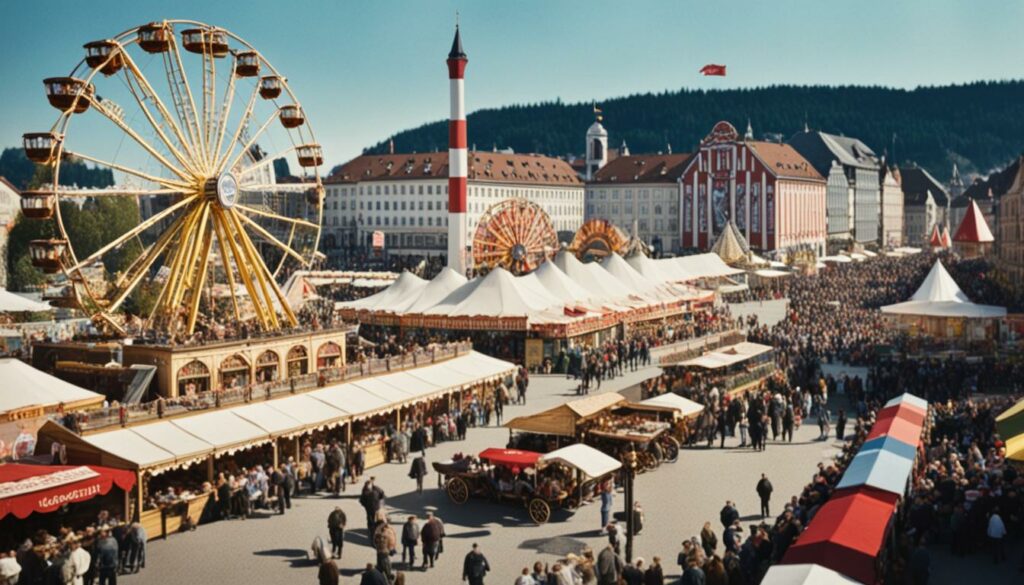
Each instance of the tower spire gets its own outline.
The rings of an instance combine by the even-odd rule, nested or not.
[[[751,141],[754,139],[753,131],[750,118],[748,118],[748,122],[746,130],[744,137],[744,140]]]

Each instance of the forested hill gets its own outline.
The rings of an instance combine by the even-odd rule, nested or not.
[[[669,143],[675,152],[692,151],[717,120],[730,120],[742,134],[749,117],[758,139],[772,133],[787,138],[804,127],[805,121],[813,129],[860,138],[880,155],[887,150],[892,161],[892,136],[896,134],[895,155],[901,164],[914,161],[945,181],[955,161],[963,173],[985,173],[1002,165],[1024,150],[1024,81],[1002,81],[904,90],[880,87],[779,86],[734,90],[686,90],[635,95],[600,101],[612,148],[626,140],[632,153],[664,151]],[[510,147],[516,151],[561,155],[583,153],[585,132],[593,120],[591,103],[564,104],[560,101],[480,110],[468,116],[469,142],[481,150]],[[447,120],[441,120],[395,134],[395,152],[425,152],[447,149]],[[388,150],[387,137],[366,152],[379,153]]]

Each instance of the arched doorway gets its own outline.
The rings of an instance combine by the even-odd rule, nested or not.
[[[337,344],[333,342],[328,342],[320,346],[317,355],[317,368],[320,369],[340,367],[341,363],[341,347]]]
[[[294,377],[303,375],[308,373],[309,369],[309,363],[307,349],[303,346],[294,346],[288,351],[287,358],[287,373],[288,377]]]
[[[219,375],[220,383],[223,389],[240,388],[247,386],[250,382],[250,367],[248,361],[238,353],[230,356],[222,361],[219,370]]]
[[[256,361],[256,378],[257,382],[268,382],[277,380],[279,376],[279,370],[280,360],[278,354],[270,349],[260,354]]]
[[[178,396],[192,396],[199,392],[209,391],[210,387],[210,372],[208,366],[197,360],[192,360],[183,366],[178,370],[176,379],[177,383],[177,392]]]

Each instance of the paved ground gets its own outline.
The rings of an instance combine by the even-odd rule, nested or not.
[[[341,566],[344,583],[356,583],[358,571],[375,557],[366,540],[364,515],[356,500],[357,494],[352,488],[341,498],[305,498],[296,500],[286,517],[265,516],[243,521],[218,522],[200,527],[197,532],[175,535],[166,540],[150,543],[147,569],[138,575],[122,578],[125,583],[215,583],[219,585],[265,583],[316,583],[316,567],[305,559],[310,544],[316,534],[326,539],[326,516],[338,504],[348,514],[350,529]],[[697,534],[705,521],[711,521],[718,531],[718,513],[727,498],[737,502],[745,524],[756,523],[758,504],[754,486],[761,472],[767,473],[776,488],[772,511],[808,483],[817,462],[832,458],[839,443],[817,441],[816,425],[804,425],[796,434],[793,444],[770,444],[763,454],[735,448],[735,441],[728,441],[726,449],[685,449],[678,462],[637,478],[637,497],[646,510],[647,525],[636,541],[636,554],[649,560],[655,554],[664,558],[668,575],[679,575],[674,561],[681,540]],[[449,537],[437,567],[427,573],[412,572],[406,583],[459,584],[462,558],[473,542],[479,542],[493,567],[488,583],[511,583],[522,567],[539,560],[550,562],[586,544],[598,550],[606,540],[597,534],[600,514],[597,506],[584,507],[573,515],[561,514],[544,526],[533,526],[523,509],[477,501],[459,507],[450,503],[431,475],[428,490],[421,496],[415,494],[405,465],[393,464],[371,470],[387,494],[387,509],[394,522],[402,522],[408,514],[434,510],[445,521]],[[951,561],[935,552],[935,583],[962,582],[962,577],[977,574],[986,576],[979,583],[1011,583],[1016,575],[1006,563],[997,574],[979,555],[968,561]],[[573,383],[557,376],[532,378],[528,405],[506,409],[507,417],[535,412],[574,398]],[[457,451],[476,452],[490,446],[503,446],[508,438],[506,429],[471,429],[465,442],[446,443],[427,452],[428,461],[445,459]],[[603,391],[627,388],[659,371],[650,367],[601,386]],[[621,493],[616,499],[617,509],[624,505]],[[1012,559],[1021,551],[1010,550]]]
[[[760,323],[771,326],[785,317],[789,301],[785,299],[761,301],[754,301],[742,303],[729,303],[730,311],[734,317],[743,319],[752,314],[758,315]]]

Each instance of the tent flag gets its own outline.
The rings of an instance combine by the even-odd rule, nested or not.
[[[125,491],[130,490],[135,484],[136,478],[134,472],[97,466],[51,466],[16,464],[0,465],[0,519],[12,514],[21,520],[34,513],[50,513],[67,504],[85,501],[108,493],[114,485]]]

